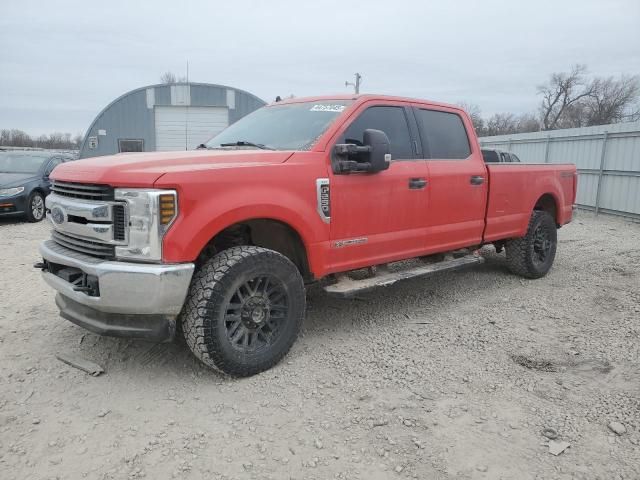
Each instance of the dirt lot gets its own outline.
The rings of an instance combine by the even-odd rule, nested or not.
[[[336,301],[315,290],[309,291],[309,309],[302,336],[281,365],[259,376],[241,380],[223,378],[201,366],[182,345],[156,345],[94,336],[58,317],[52,294],[31,266],[38,259],[37,243],[48,235],[48,226],[3,221],[0,229],[0,479],[54,478],[325,479],[447,478],[640,479],[640,225],[584,213],[560,232],[559,256],[551,273],[542,280],[526,281],[506,273],[503,256],[488,251],[488,262],[481,268],[403,283],[348,301]],[[95,378],[55,360],[57,352],[75,353],[102,365],[107,373]],[[558,456],[551,456],[544,428],[551,428],[571,446]],[[609,428],[610,422],[620,422],[626,431],[618,435]]]

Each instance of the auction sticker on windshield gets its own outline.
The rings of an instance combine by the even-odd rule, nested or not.
[[[312,106],[310,110],[310,111],[331,112],[341,112],[346,108],[345,105],[330,104],[324,105],[326,104],[317,104]]]

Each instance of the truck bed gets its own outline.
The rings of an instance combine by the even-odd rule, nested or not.
[[[560,194],[546,194],[544,202],[554,201],[556,206],[556,223],[560,226],[570,221],[577,188],[576,166],[571,164],[534,164],[512,163],[486,164],[489,177],[489,190],[484,238],[486,242],[508,238],[519,237],[525,234],[532,210],[540,199],[540,192],[560,192]]]

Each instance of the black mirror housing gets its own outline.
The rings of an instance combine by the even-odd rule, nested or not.
[[[372,172],[377,172],[385,170],[389,168],[391,159],[390,150],[390,143],[388,137],[383,131],[374,129],[365,129],[363,137],[363,144],[370,147],[369,160]]]
[[[390,151],[390,143],[388,137],[383,131],[374,129],[366,129],[363,133],[363,146],[359,146],[354,144],[335,144],[334,149],[335,161],[332,161],[334,173],[349,173],[353,172],[370,173],[374,173],[385,170],[389,168],[391,158]]]

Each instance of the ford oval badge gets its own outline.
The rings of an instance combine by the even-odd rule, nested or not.
[[[65,213],[60,207],[56,206],[51,209],[51,218],[54,223],[58,225],[62,224],[65,220]]]

